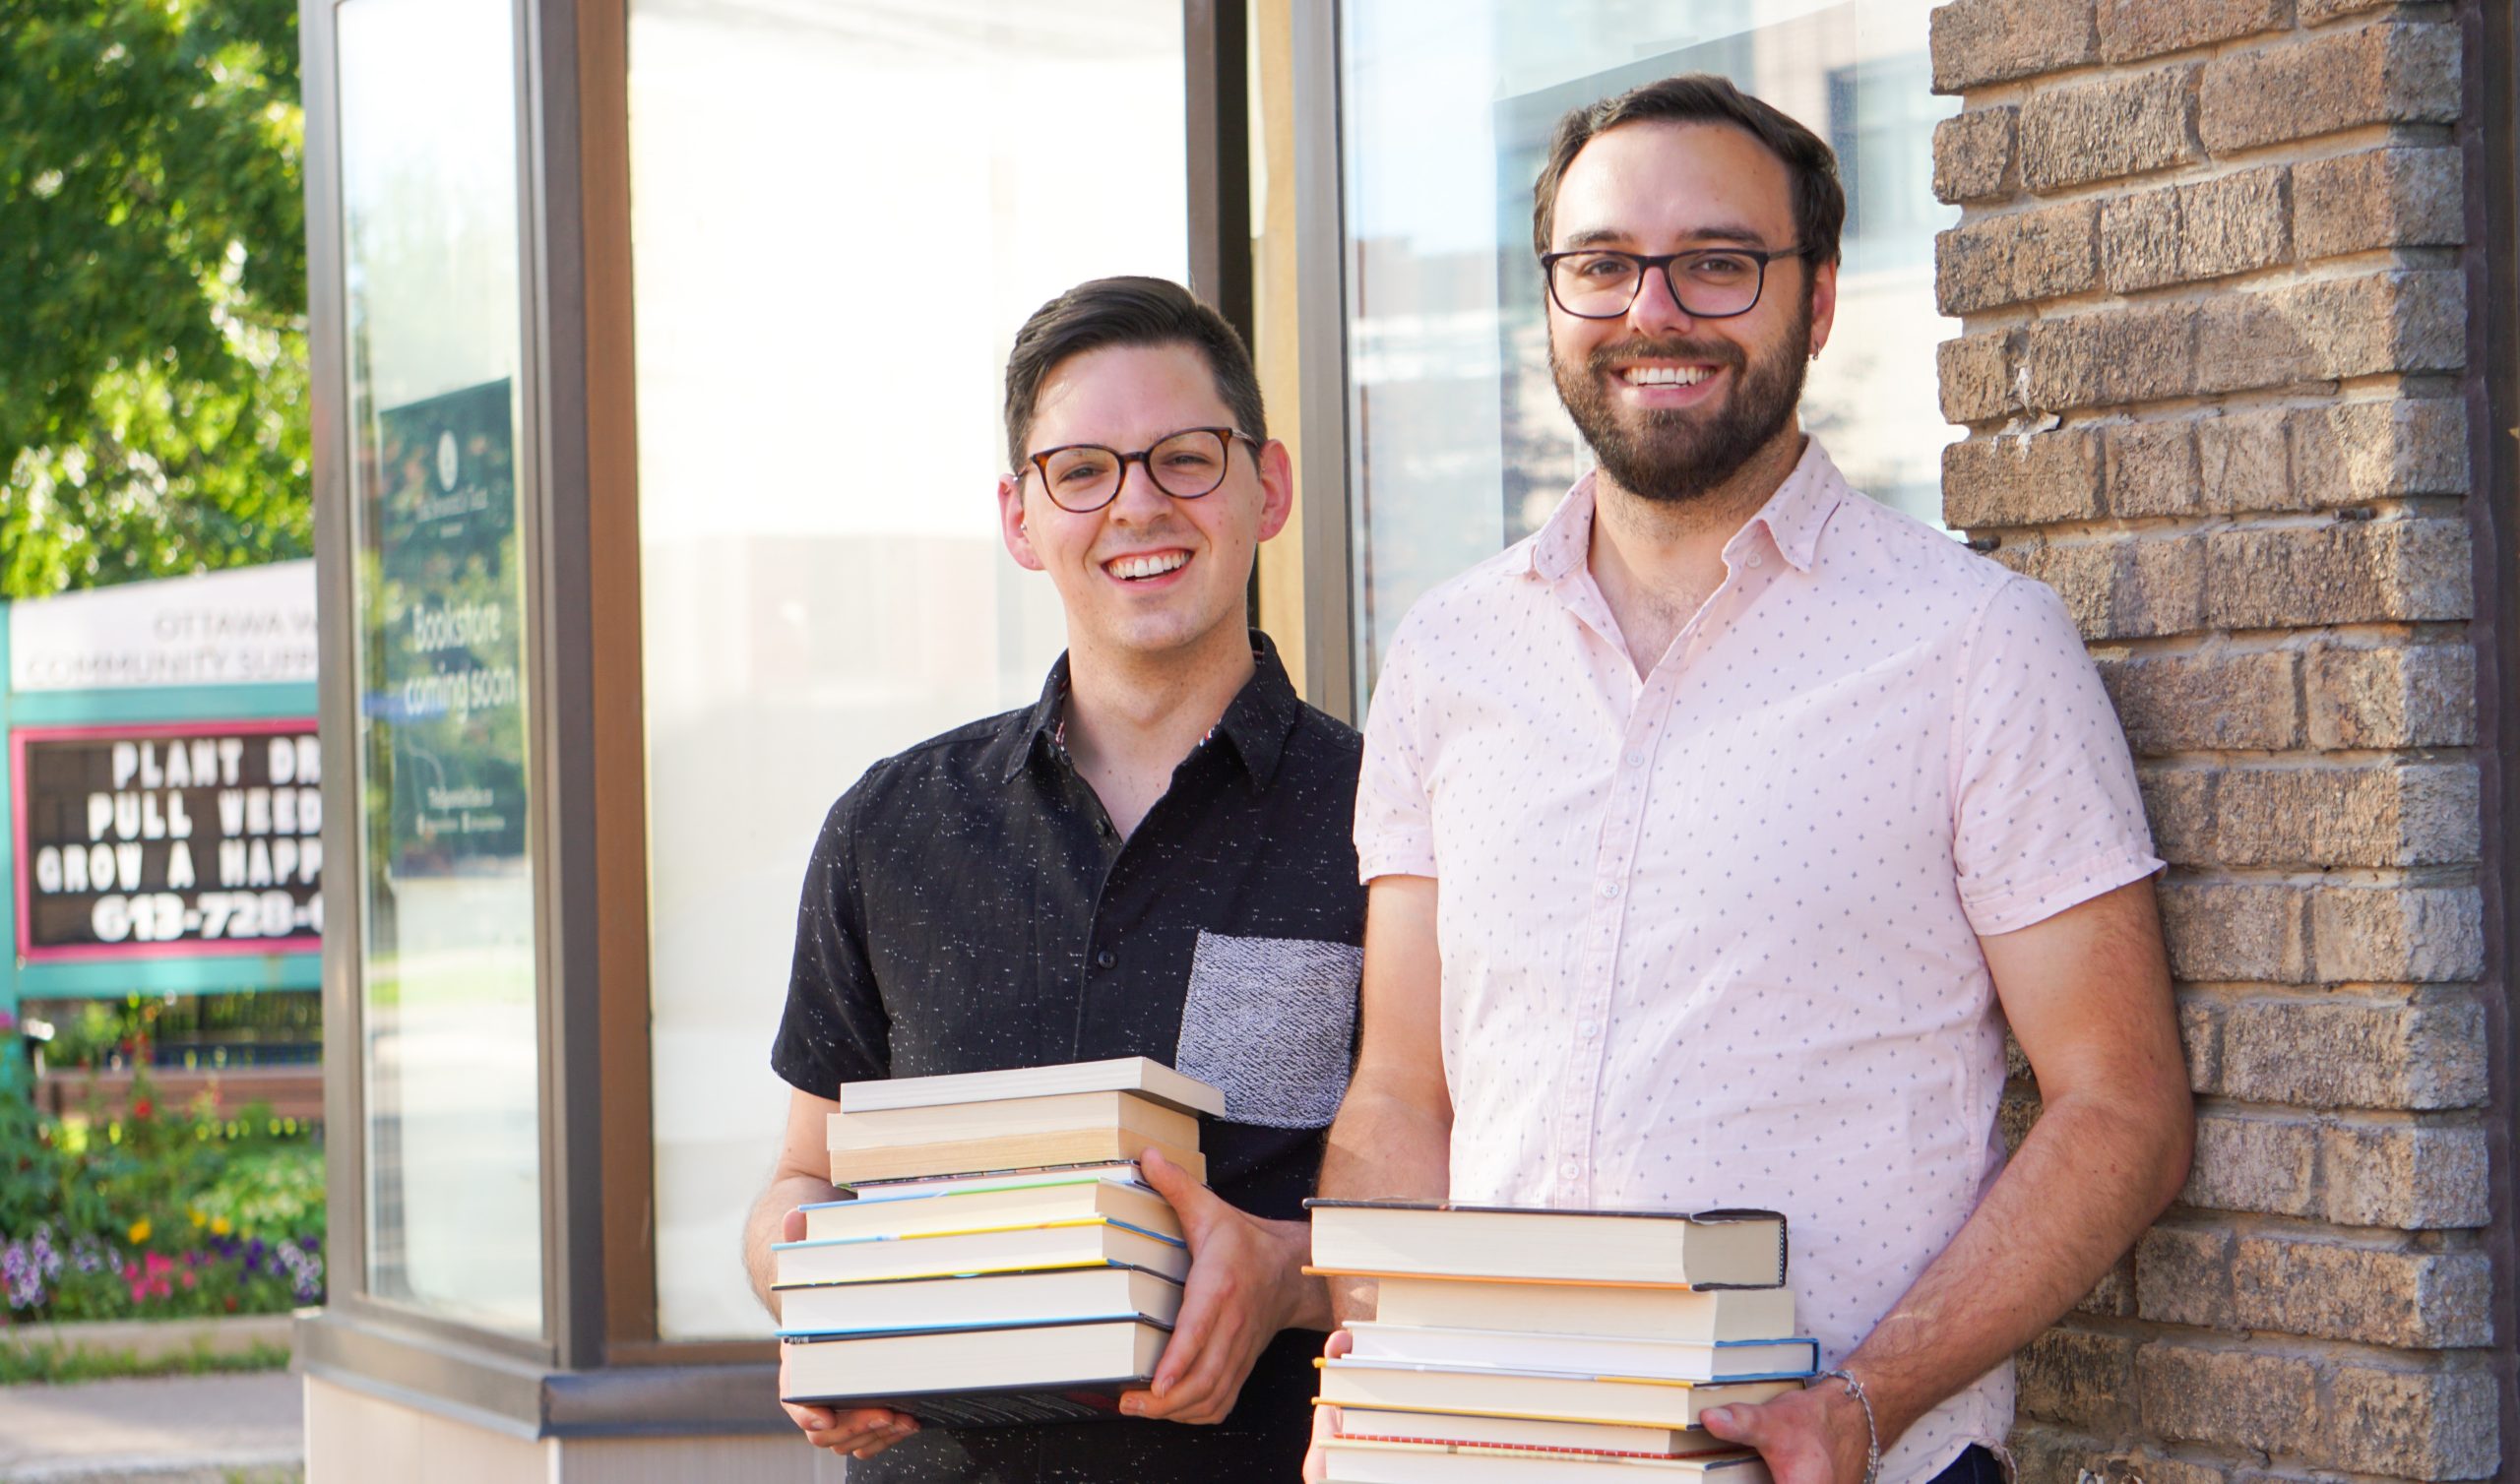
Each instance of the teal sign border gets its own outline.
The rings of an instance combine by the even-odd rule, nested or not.
[[[321,955],[315,952],[37,964],[20,964],[15,952],[15,861],[9,848],[0,843],[0,1010],[14,1025],[27,999],[116,997],[128,994],[194,994],[272,989],[311,990],[321,988]],[[282,719],[311,717],[319,711],[315,682],[132,688],[13,694],[9,689],[9,604],[0,603],[0,743],[14,728],[163,721]],[[0,1050],[0,1090],[21,1088],[26,1075],[17,1028],[10,1029]],[[10,748],[0,745],[0,800],[11,796]]]

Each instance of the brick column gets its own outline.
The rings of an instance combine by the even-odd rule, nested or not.
[[[2423,1481],[2489,1478],[2500,1464],[2488,1308],[2485,1038],[2477,787],[2464,379],[2459,34],[2447,7],[2350,0],[1958,0],[1933,14],[1935,87],[1966,101],[1935,135],[1935,191],[1966,211],[1938,247],[1937,294],[1966,332],[1940,348],[1943,408],[1971,432],[1944,460],[1945,518],[1999,561],[2054,585],[2076,616],[2125,719],[2168,872],[2162,894],[2200,1125],[2195,1170],[2178,1204],[2076,1312],[2024,1353],[2017,1447],[2028,1480],[2239,1484],[2351,1475]],[[2017,1057],[2012,1129],[2035,1117],[2035,1090]]]

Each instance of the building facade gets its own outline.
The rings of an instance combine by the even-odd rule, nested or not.
[[[1528,185],[1564,108],[1672,71],[1722,71],[1826,133],[1842,155],[1851,202],[1839,333],[1814,372],[1805,415],[1858,485],[2061,591],[2102,666],[2144,772],[2201,1128],[2189,1189],[2115,1273],[2024,1356],[2017,1453],[2041,1481],[2492,1478],[2514,1441],[2511,1024],[2504,996],[2507,705],[2520,630],[2513,588],[2513,44],[2506,6],[2304,0],[1105,0],[1047,8],[975,0],[303,0],[326,680],[323,728],[342,806],[325,811],[335,1304],[304,1327],[311,1477],[380,1479],[376,1429],[410,1440],[410,1466],[588,1478],[828,1475],[771,1402],[771,1349],[733,1254],[786,1101],[767,1066],[799,873],[822,808],[870,761],[968,717],[1029,701],[1061,643],[1055,602],[1003,560],[993,529],[998,367],[1030,308],[1078,278],[1136,270],[1189,280],[1248,331],[1299,478],[1298,520],[1261,558],[1258,614],[1316,705],[1359,715],[1392,626],[1418,591],[1534,528],[1584,460],[1545,381]],[[2006,1117],[2037,1116],[2025,1068]]]

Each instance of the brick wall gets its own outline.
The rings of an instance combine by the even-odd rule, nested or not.
[[[1944,461],[1946,518],[2000,561],[2054,585],[2079,621],[2127,724],[2168,872],[2162,896],[2200,1124],[2194,1172],[2178,1204],[2077,1311],[2024,1354],[2017,1449],[2028,1480],[2237,1484],[2352,1475],[2410,1480],[2486,1479],[2500,1467],[2488,1305],[2485,1038],[2479,800],[2463,377],[2459,32],[2448,7],[2349,0],[1956,0],[1933,15],[1935,86],[1966,103],[1935,135],[1935,190],[1965,213],[1938,247],[1937,294],[1965,333],[1940,348],[1943,407],[1971,432]],[[2035,1091],[2017,1059],[2012,1130],[2035,1117]]]

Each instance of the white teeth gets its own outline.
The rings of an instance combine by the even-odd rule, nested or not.
[[[1126,580],[1142,579],[1167,573],[1186,564],[1187,553],[1170,552],[1162,554],[1119,558],[1107,564],[1107,568],[1114,576]]]
[[[1639,366],[1629,368],[1622,374],[1628,384],[1639,386],[1688,386],[1703,382],[1711,372],[1706,367]]]

